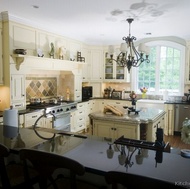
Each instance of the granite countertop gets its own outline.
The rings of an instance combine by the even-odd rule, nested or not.
[[[137,115],[133,112],[129,113],[131,114],[126,113],[122,116],[118,116],[113,114],[105,114],[102,112],[101,111],[89,114],[89,115],[92,119],[108,121],[121,122],[126,122],[135,124],[144,123],[154,122],[157,119],[161,117],[165,114],[165,111],[159,109],[149,108],[144,108],[140,110],[140,111]]]
[[[29,109],[18,110],[18,114],[21,115],[34,112],[43,110],[41,109],[31,109],[27,108]],[[3,111],[0,111],[0,117],[3,117]]]

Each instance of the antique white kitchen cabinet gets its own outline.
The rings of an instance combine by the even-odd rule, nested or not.
[[[83,48],[82,51],[82,57],[85,57],[85,62],[82,66],[82,81],[85,82],[89,82],[91,75],[90,77],[91,73],[90,71],[91,67],[91,51],[87,48]]]
[[[99,49],[92,49],[91,52],[91,81],[102,81],[103,79],[103,50]]]
[[[90,100],[86,102],[85,105],[85,115],[86,125],[86,129],[88,129],[90,125],[90,121],[89,114],[94,112],[95,100]]]
[[[2,50],[3,52],[2,45],[2,33],[1,22],[0,24],[0,85],[3,85],[4,84],[4,80],[3,75],[4,74],[3,69],[3,57]]]
[[[173,135],[174,131],[174,117],[175,111],[174,104],[166,104],[165,107],[165,113],[166,111],[165,117],[164,132],[165,135]]]
[[[78,102],[82,100],[82,76],[80,75],[74,75],[74,85],[73,92],[74,96],[73,100]]]
[[[4,72],[3,69],[4,71],[3,64],[3,46],[1,45],[3,45],[2,30],[2,24],[0,21],[0,85],[3,85],[4,83]]]
[[[71,113],[71,131],[74,132],[80,132],[86,129],[86,122],[85,117],[86,119],[85,110],[86,106],[84,105],[87,103],[83,102],[85,103],[78,103],[77,105],[77,109],[76,111]]]
[[[186,70],[185,68],[186,72],[185,74],[186,74],[185,82],[186,84],[190,84],[190,41],[187,42],[186,51],[186,58],[185,56],[186,60],[185,62],[186,62],[185,66]]]
[[[101,120],[93,120],[93,135],[115,139],[119,138],[119,137],[123,136],[127,138],[135,139],[139,139],[139,125],[129,125],[125,123],[121,123],[111,122]]]
[[[11,102],[14,108],[21,109],[25,107],[25,103],[26,99],[25,94],[25,76],[21,74],[14,74],[12,75],[11,76]]]
[[[114,61],[110,62],[107,56],[107,53],[105,53],[104,68],[104,81],[107,82],[130,82],[130,73],[128,73],[127,68],[122,66],[120,66]]]

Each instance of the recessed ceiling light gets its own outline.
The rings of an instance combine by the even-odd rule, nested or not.
[[[39,7],[40,6],[34,5],[32,5],[33,8],[38,9]]]
[[[144,34],[146,35],[152,35],[152,33],[148,32],[146,33]]]

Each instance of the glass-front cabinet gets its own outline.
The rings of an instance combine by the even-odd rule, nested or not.
[[[118,65],[116,61],[110,61],[108,57],[107,56],[107,52],[105,55],[105,65],[104,80],[110,82],[130,82],[130,75],[127,70],[126,67],[120,66]]]

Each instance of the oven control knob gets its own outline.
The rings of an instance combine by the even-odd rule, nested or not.
[[[60,111],[61,112],[64,110],[61,108]]]
[[[71,106],[71,109],[75,109],[77,107],[75,106]]]
[[[69,111],[69,108],[67,108],[66,111]]]
[[[57,112],[61,111],[59,110],[58,108]]]
[[[52,113],[55,113],[55,110],[53,110]]]

